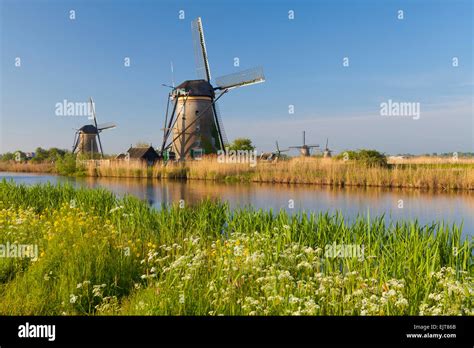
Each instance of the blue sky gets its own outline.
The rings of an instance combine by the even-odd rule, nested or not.
[[[260,150],[272,150],[275,139],[284,147],[301,143],[301,131],[306,129],[308,142],[323,144],[327,136],[334,150],[373,148],[389,153],[409,153],[474,151],[473,99],[473,5],[471,0],[389,1],[366,0],[354,1],[331,0],[321,1],[216,1],[202,0],[180,1],[117,1],[1,0],[1,95],[0,152],[19,149],[32,150],[38,146],[71,148],[75,129],[90,122],[85,118],[55,116],[55,104],[65,99],[80,102],[94,97],[99,122],[116,121],[118,128],[102,133],[105,152],[118,153],[139,140],[159,145],[161,139],[168,89],[160,85],[171,83],[170,61],[173,61],[175,82],[196,78],[190,23],[195,17],[202,16],[212,76],[216,77],[259,65],[264,67],[267,82],[231,91],[221,99],[220,108],[228,138],[250,137]],[[380,104],[389,100],[420,103],[420,118],[380,116]],[[131,57],[131,67],[123,67],[124,57]],[[76,20],[69,20],[69,10],[76,10]],[[397,19],[397,10],[404,10],[404,20]],[[452,67],[453,56],[459,59],[459,67]],[[21,67],[15,67],[15,57],[21,57]],[[241,67],[234,67],[234,57],[239,57]],[[349,67],[343,67],[343,57],[349,57]],[[185,19],[179,19],[179,10],[185,10]],[[287,18],[290,10],[294,10],[294,20]],[[289,114],[289,105],[294,105],[295,114]]]

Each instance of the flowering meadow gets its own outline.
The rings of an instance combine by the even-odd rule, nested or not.
[[[156,210],[134,197],[119,198],[105,190],[74,189],[70,186],[55,186],[49,185],[23,186],[3,180],[0,184],[0,245],[31,245],[37,247],[37,255],[31,253],[22,257],[0,257],[0,315],[376,315],[473,315],[473,252],[471,239],[462,236],[461,227],[437,222],[424,227],[415,221],[391,223],[382,217],[361,216],[355,221],[348,222],[340,215],[298,213],[292,216],[284,212],[258,211],[249,207],[235,210],[220,202],[204,201],[192,207],[171,206]],[[363,247],[363,255],[351,256],[326,253],[329,245],[352,245]]]

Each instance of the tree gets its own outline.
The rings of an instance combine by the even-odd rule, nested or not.
[[[44,161],[48,158],[49,154],[48,150],[44,149],[40,147],[37,147],[35,151],[35,156],[31,161],[34,163],[38,162],[39,163]]]
[[[229,146],[229,150],[240,150],[253,151],[255,148],[256,147],[252,145],[252,141],[250,139],[246,138],[236,138]]]
[[[50,148],[48,152],[48,160],[55,162],[56,161],[61,158],[63,158],[66,153],[66,151],[61,149],[55,148]]]
[[[9,152],[7,152],[0,156],[1,160],[4,161],[8,161],[15,160],[15,153]]]

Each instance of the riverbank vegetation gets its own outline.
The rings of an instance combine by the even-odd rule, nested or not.
[[[201,180],[295,184],[307,184],[326,185],[338,187],[350,186],[363,187],[410,188],[440,190],[474,190],[474,159],[466,157],[437,157],[433,156],[415,157],[397,157],[387,158],[375,150],[360,150],[358,151],[347,151],[334,158],[310,157],[305,158],[299,157],[271,162],[262,160],[251,163],[247,160],[243,163],[219,162],[216,156],[206,156],[202,160],[183,163],[157,163],[153,166],[148,166],[144,161],[107,159],[103,160],[90,160],[79,158],[67,152],[50,160],[34,161],[22,161],[8,160],[0,161],[0,171],[46,172],[64,175],[73,175],[97,177],[124,177],[193,180]]]
[[[288,315],[473,315],[473,266],[471,241],[462,237],[462,227],[437,222],[423,227],[415,221],[392,224],[382,218],[364,217],[348,223],[341,215],[332,216],[324,213],[288,215],[284,212],[257,211],[250,208],[232,211],[224,203],[205,201],[193,207],[177,205],[155,210],[133,196],[119,199],[106,190],[73,189],[69,186],[19,186],[3,180],[0,184],[0,245],[13,244],[38,245],[37,259],[0,257],[0,315],[11,315]]]
[[[215,157],[209,157],[198,161],[190,161],[184,165],[180,163],[157,164],[151,168],[140,162],[111,161],[100,163],[95,162],[87,164],[86,169],[89,176],[108,177],[149,177],[161,179],[180,179],[249,182],[281,183],[286,184],[308,184],[327,185],[339,187],[350,186],[367,187],[416,188],[440,190],[474,190],[474,161],[424,163],[389,163],[382,165],[368,165],[364,162],[332,158],[294,158],[289,160],[273,162],[258,161],[256,166],[252,166],[247,163],[219,163]]]

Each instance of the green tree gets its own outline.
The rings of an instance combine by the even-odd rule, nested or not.
[[[48,151],[48,155],[47,159],[50,161],[56,162],[59,159],[64,157],[66,153],[66,151],[61,149],[55,148],[50,148]]]
[[[252,141],[250,139],[246,138],[236,138],[229,146],[229,150],[242,150],[253,151],[255,148],[256,147],[252,145]]]
[[[39,163],[44,161],[48,158],[49,154],[48,150],[44,149],[40,147],[37,147],[35,150],[35,157],[30,160],[34,163]]]
[[[10,161],[15,160],[15,153],[9,152],[7,152],[0,156],[1,160],[4,161]]]

